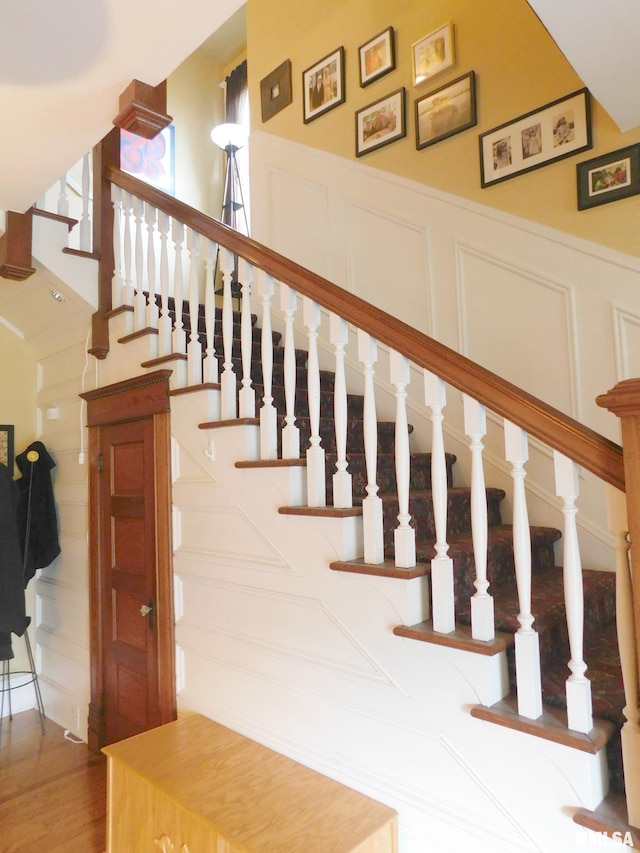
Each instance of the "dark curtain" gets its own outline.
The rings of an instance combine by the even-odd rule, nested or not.
[[[247,120],[248,85],[247,80],[247,62],[245,59],[240,65],[236,67],[226,79],[226,122],[244,125]]]

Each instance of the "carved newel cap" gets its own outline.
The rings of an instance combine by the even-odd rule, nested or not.
[[[117,127],[147,139],[152,139],[172,122],[172,117],[166,114],[166,80],[154,87],[134,79],[120,96],[119,101],[119,113],[112,123]]]
[[[640,378],[632,378],[634,379],[623,380],[617,384],[605,394],[598,396],[596,400],[597,405],[610,411],[620,417],[625,416],[633,416],[640,415]]]

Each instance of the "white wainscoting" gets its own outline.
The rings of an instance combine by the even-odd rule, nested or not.
[[[639,335],[640,299],[640,260],[374,169],[362,161],[350,161],[258,131],[251,139],[252,236],[476,360],[618,442],[618,420],[595,405],[595,399],[621,379],[640,375]]]

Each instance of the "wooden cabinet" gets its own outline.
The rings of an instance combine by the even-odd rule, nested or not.
[[[397,815],[389,808],[199,715],[193,715],[105,748],[108,764],[107,853],[246,853],[252,851],[271,853],[397,853]]]

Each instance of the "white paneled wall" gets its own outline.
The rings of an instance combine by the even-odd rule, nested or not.
[[[581,419],[581,405],[576,396],[578,389],[576,380],[578,340],[572,288],[566,283],[542,276],[533,269],[527,269],[464,245],[458,244],[457,255],[459,298],[460,351],[470,358],[577,419]]]
[[[504,375],[506,356],[510,380],[615,440],[619,440],[617,419],[595,405],[595,398],[622,379],[640,374],[640,261],[369,167],[365,162],[346,160],[260,132],[252,135],[252,236],[322,275]],[[330,236],[328,257],[316,247]],[[532,370],[532,360],[541,363],[540,371]],[[505,335],[504,343],[492,339]]]
[[[79,396],[86,361],[85,346],[90,316],[87,311],[85,330],[69,329],[70,335],[81,339],[69,340],[64,348],[54,345],[49,349],[43,340],[40,361],[41,386],[37,398],[40,414],[40,437],[57,463],[52,475],[59,522],[61,554],[52,564],[41,571],[35,581],[36,601],[36,638],[41,687],[46,715],[79,737],[86,739],[90,683],[89,635],[88,493],[87,487],[88,457],[82,464],[80,454],[83,444],[86,455],[86,435]],[[94,379],[92,370],[88,380]]]
[[[362,297],[439,340],[613,440],[620,442],[618,419],[595,405],[595,398],[625,378],[640,375],[640,261],[369,167],[365,162],[346,160],[260,132],[252,135],[252,236]],[[615,563],[600,488],[581,472],[580,547],[585,566],[613,570]],[[532,441],[529,486],[533,499],[533,522],[561,526],[549,452]],[[489,422],[484,462],[493,468],[490,484],[511,489],[503,461],[500,425]],[[408,397],[409,421],[413,424],[412,445],[425,447],[429,432],[421,417],[420,381],[411,381]],[[447,449],[465,460],[466,439],[450,414],[462,405],[458,395],[448,394]],[[315,251],[314,230],[331,236],[327,255]],[[388,374],[381,351],[375,377],[385,385]],[[457,469],[460,482],[470,482],[463,460]],[[347,367],[358,359],[350,352]],[[508,521],[509,500],[503,504]]]

